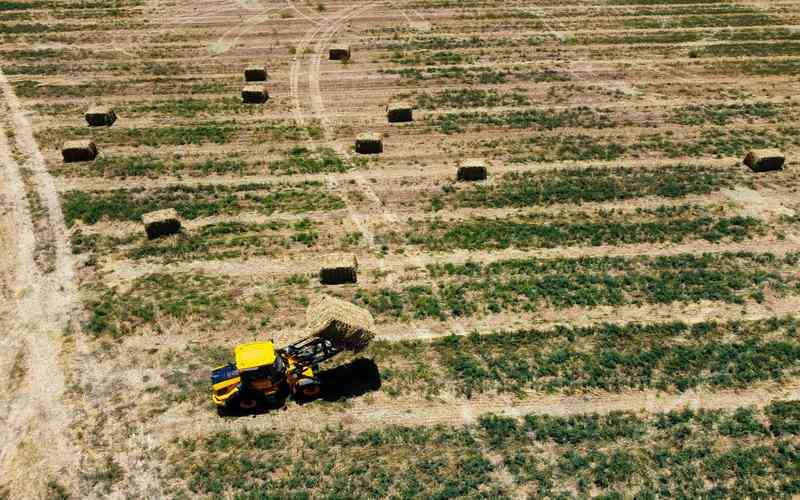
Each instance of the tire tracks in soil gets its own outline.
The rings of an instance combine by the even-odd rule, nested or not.
[[[562,417],[597,413],[603,415],[615,412],[658,413],[689,408],[696,410],[733,410],[743,407],[762,408],[774,402],[800,399],[800,381],[792,380],[783,384],[765,384],[750,389],[709,391],[705,389],[691,390],[681,393],[665,393],[652,390],[615,393],[600,392],[571,395],[528,393],[524,399],[515,399],[505,395],[481,395],[471,399],[448,395],[432,401],[402,398],[387,401],[355,402],[352,407],[334,411],[312,405],[289,405],[286,410],[270,413],[264,418],[219,419],[215,412],[208,411],[200,414],[177,414],[182,408],[177,408],[156,419],[153,426],[153,434],[170,437],[207,436],[212,432],[244,429],[320,430],[342,426],[358,431],[393,425],[408,426],[426,426],[441,425],[458,426],[475,424],[483,416],[491,414],[517,418],[532,414]],[[303,412],[303,419],[297,419],[297,412]]]
[[[47,480],[52,479],[69,488],[78,469],[78,455],[68,436],[73,414],[64,402],[66,361],[62,352],[62,336],[76,311],[78,302],[71,254],[58,195],[53,178],[49,174],[28,120],[5,75],[0,70],[0,90],[3,107],[8,109],[8,123],[4,123],[0,141],[0,159],[4,175],[2,188],[12,207],[15,229],[13,246],[16,259],[13,271],[15,297],[13,327],[7,334],[27,349],[24,376],[4,416],[3,435],[0,439],[0,475],[16,497],[33,497],[42,495]],[[34,189],[46,209],[47,228],[55,256],[54,268],[50,273],[39,269],[34,260],[37,238],[31,214],[21,173],[22,167],[32,171]],[[9,144],[6,129],[13,130],[14,145]],[[26,161],[21,166],[15,158],[14,152]]]
[[[309,31],[298,46],[296,52],[305,53],[311,43],[316,41],[312,55],[309,61],[308,74],[310,113],[320,124],[325,142],[339,155],[349,160],[349,152],[334,140],[333,127],[325,108],[320,87],[322,53],[332,37],[348,20],[373,7],[381,2],[371,2],[363,5],[356,5],[343,9],[332,16],[324,19],[317,27]],[[306,122],[299,102],[299,85],[300,59],[296,59],[291,71],[290,80],[294,117],[299,127],[304,127]],[[363,236],[367,247],[372,250],[375,245],[374,236],[366,222],[364,215],[360,213],[348,201],[346,209],[353,224]],[[370,188],[360,172],[355,172],[352,177],[363,194],[377,207],[383,206],[380,200]],[[339,187],[339,178],[334,175],[323,175],[329,190],[334,191]]]

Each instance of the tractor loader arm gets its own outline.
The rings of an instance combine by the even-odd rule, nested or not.
[[[294,361],[294,371],[301,372],[308,368],[319,364],[331,358],[340,353],[343,349],[337,346],[329,340],[318,337],[312,336],[296,342],[282,349],[281,352]]]

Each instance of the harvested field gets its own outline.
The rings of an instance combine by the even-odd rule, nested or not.
[[[0,449],[0,498],[589,498],[797,498],[800,461],[800,113],[800,2],[728,0],[539,0],[251,1],[215,0],[192,2],[0,1],[0,97],[0,372],[7,375]],[[313,369],[323,391],[312,400],[221,418],[211,401],[210,370],[230,362],[237,343],[273,340],[278,348],[312,335],[347,351]]]

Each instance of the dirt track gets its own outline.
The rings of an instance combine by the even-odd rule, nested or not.
[[[4,176],[2,186],[6,215],[2,234],[10,265],[4,276],[9,288],[4,294],[7,300],[9,324],[3,330],[9,333],[3,340],[14,347],[4,355],[17,359],[15,387],[6,405],[0,464],[3,477],[8,478],[11,489],[21,496],[41,495],[42,479],[65,476],[69,486],[78,469],[79,457],[69,435],[74,413],[65,400],[65,369],[71,365],[63,350],[64,338],[77,311],[77,287],[73,276],[72,257],[67,241],[59,199],[52,179],[47,171],[27,120],[4,75],[0,72],[0,89],[3,98],[2,107],[9,112],[0,140],[0,155]],[[48,234],[35,233],[25,187],[21,177],[21,167],[33,171],[35,195],[45,201]],[[38,238],[55,247],[54,270],[44,270],[34,261]],[[14,143],[9,145],[7,130],[11,130]]]

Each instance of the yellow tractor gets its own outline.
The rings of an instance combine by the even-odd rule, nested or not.
[[[369,312],[346,302],[330,297],[324,298],[308,307],[307,316],[312,335],[283,348],[276,349],[273,342],[254,342],[238,345],[234,350],[234,362],[214,369],[211,374],[212,390],[212,400],[222,415],[228,412],[245,411],[281,404],[290,394],[297,401],[306,401],[317,397],[322,391],[321,382],[316,376],[319,364],[344,351],[357,352],[365,348],[373,336],[374,320]]]

